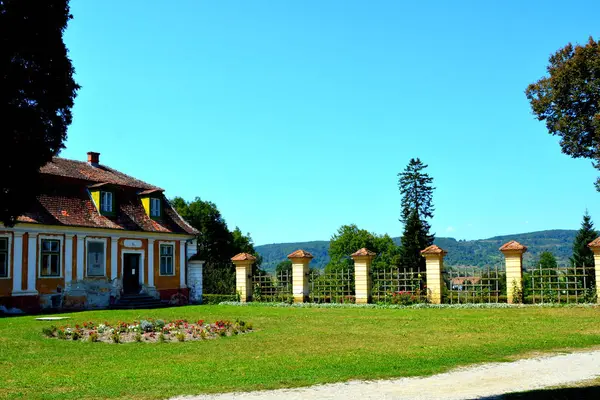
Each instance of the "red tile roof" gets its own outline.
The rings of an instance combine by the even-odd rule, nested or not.
[[[256,259],[257,258],[248,253],[240,253],[231,258],[231,261],[255,261]]]
[[[83,180],[95,183],[108,183],[116,185],[148,190],[149,189],[161,189],[101,164],[94,166],[85,162],[54,157],[52,161],[41,168],[42,174],[52,175]]]
[[[527,247],[514,240],[513,240],[506,243],[502,246],[501,246],[499,250],[502,251],[511,251],[520,250],[524,252],[527,250]]]
[[[351,254],[351,257],[368,256],[375,256],[376,254],[376,253],[365,248],[362,248],[355,252],[356,253]]]
[[[447,254],[447,252],[436,245],[432,245],[428,247],[420,252],[422,255],[429,254]]]
[[[52,162],[42,168],[42,182],[37,200],[31,209],[17,220],[21,222],[28,223],[137,231],[184,234],[194,235],[199,233],[182,219],[163,196],[163,214],[160,220],[153,220],[145,212],[138,194],[143,190],[163,190],[101,165],[95,167],[83,162],[54,158]],[[99,213],[90,196],[88,187],[99,187],[104,183],[111,184],[115,195],[116,212],[114,217],[104,216]]]
[[[306,251],[300,249],[298,250],[297,250],[287,256],[289,259],[296,258],[307,258],[311,259],[314,258],[312,254]]]

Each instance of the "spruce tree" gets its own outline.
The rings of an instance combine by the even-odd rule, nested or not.
[[[398,174],[398,184],[402,198],[401,203],[401,216],[400,220],[404,225],[404,231],[401,241],[400,265],[404,268],[416,268],[422,271],[425,267],[425,262],[419,252],[434,242],[434,235],[429,233],[430,227],[428,220],[433,218],[434,207],[432,201],[434,188],[432,184],[433,180],[424,170],[428,167],[417,158],[410,160],[404,171]]]
[[[593,267],[594,265],[594,259],[592,250],[588,246],[589,243],[598,237],[598,233],[595,229],[587,210],[586,210],[582,220],[581,227],[573,243],[573,254],[570,260],[574,268],[586,268],[588,282],[592,284],[595,282],[595,276]]]

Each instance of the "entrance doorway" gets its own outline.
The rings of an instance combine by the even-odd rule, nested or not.
[[[140,292],[140,254],[126,253],[123,256],[123,289],[124,293],[129,294],[136,294]]]

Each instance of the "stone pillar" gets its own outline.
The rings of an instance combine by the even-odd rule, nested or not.
[[[72,280],[73,262],[73,239],[74,235],[70,234],[65,234],[65,260],[64,258],[65,265],[65,286],[68,286]]]
[[[154,248],[155,240],[153,239],[148,239],[148,276],[147,285],[149,289],[154,287]]]
[[[595,285],[597,297],[597,303],[600,303],[600,237],[588,244],[594,254],[594,264],[596,284]]]
[[[241,302],[246,302],[251,301],[253,288],[252,283],[252,266],[257,259],[252,255],[247,253],[241,253],[231,258],[236,268],[236,292],[239,293]]]
[[[77,243],[76,272],[76,276],[78,281],[84,279],[84,267],[85,253],[84,255],[85,247],[85,235],[77,235]]]
[[[351,255],[354,261],[355,287],[355,296],[357,304],[365,304],[371,302],[371,290],[372,286],[370,270],[372,261],[377,254],[365,248],[362,248]]]
[[[292,282],[294,302],[301,303],[308,300],[309,290],[308,282],[310,261],[313,259],[313,255],[306,251],[302,250],[298,250],[286,256],[292,261]]]
[[[203,285],[203,266],[205,261],[192,258],[188,262],[189,267],[188,270],[187,281],[187,285],[190,289],[190,300],[195,303],[202,303]]]
[[[187,241],[184,240],[180,241],[180,271],[179,269],[180,275],[179,273],[180,280],[179,287],[182,288],[187,288],[186,283],[187,266],[186,247],[186,242]]]
[[[513,240],[505,244],[499,249],[505,256],[506,281],[507,289],[507,303],[522,303],[523,299],[523,285],[522,281],[523,273],[522,260],[523,254],[527,251],[527,247]]]
[[[38,274],[37,261],[37,255],[38,249],[37,244],[38,242],[37,233],[28,233],[28,258],[27,281],[27,293],[30,294],[37,295],[38,293],[36,289],[36,280]]]
[[[23,248],[23,232],[14,232],[13,253],[13,268],[12,272],[13,284],[12,295],[17,295],[22,292],[22,288]]]
[[[421,251],[421,255],[426,259],[426,271],[427,293],[429,301],[433,304],[442,304],[442,292],[444,284],[442,274],[444,265],[443,260],[447,252],[435,245],[432,245]]]

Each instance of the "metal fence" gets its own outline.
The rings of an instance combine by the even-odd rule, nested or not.
[[[485,267],[452,267],[443,271],[443,277],[445,284],[445,289],[442,294],[442,302],[451,304],[474,303],[497,303],[506,302],[506,276],[504,266],[487,266]]]
[[[271,275],[262,273],[252,276],[253,290],[253,301],[262,302],[293,302],[292,281],[292,275],[291,271],[284,271]]]
[[[415,269],[388,268],[390,269],[377,270],[371,271],[372,289],[372,301],[376,303],[387,303],[408,305],[418,303],[423,303],[427,301],[426,280],[425,272],[420,272]]]
[[[349,269],[332,272],[325,272],[321,273],[317,271],[311,271],[309,275],[309,301],[316,303],[355,303],[355,286],[354,271]]]
[[[536,304],[543,303],[590,303],[596,301],[596,295],[594,278],[595,271],[593,267],[560,266],[556,268],[544,268],[540,265],[535,268],[525,271],[523,278],[523,286],[524,302]]]

